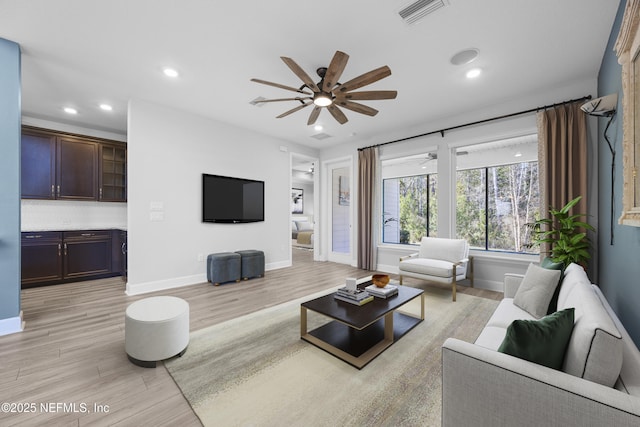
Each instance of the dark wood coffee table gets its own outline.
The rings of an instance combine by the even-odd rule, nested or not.
[[[334,293],[305,302],[301,304],[300,331],[302,339],[326,351],[359,369],[363,367],[399,339],[424,320],[425,301],[423,290],[399,285],[399,293],[387,299],[377,298],[361,307],[335,299]],[[307,310],[319,313],[334,320],[312,331],[307,331]],[[397,309],[417,297],[421,297],[421,312],[419,316],[399,311]]]

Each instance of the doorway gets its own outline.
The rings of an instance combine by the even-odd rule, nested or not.
[[[351,159],[325,163],[325,178],[328,198],[325,203],[328,228],[327,237],[327,260],[345,264],[352,264],[352,253],[353,217],[352,198],[354,181],[352,173],[352,163]]]
[[[292,264],[301,257],[296,255],[302,255],[306,258],[318,259],[319,237],[317,230],[319,208],[318,183],[318,170],[317,166],[319,162],[318,158],[296,153],[291,153],[291,208],[290,212],[291,238],[291,244],[290,248]]]

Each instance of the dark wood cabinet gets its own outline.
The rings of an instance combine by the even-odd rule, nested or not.
[[[33,199],[55,199],[56,161],[56,137],[52,135],[30,130],[23,130],[22,134],[21,151],[21,174],[22,198]]]
[[[126,148],[122,145],[100,144],[100,150],[99,197],[101,201],[110,201],[123,202],[127,200],[126,187]]]
[[[37,199],[87,200],[111,201],[126,202],[126,145],[119,142],[68,134],[25,126],[22,130],[22,146],[21,159],[22,175],[21,179],[22,191],[22,198]]]
[[[110,231],[73,231],[69,232],[63,232],[63,275],[65,279],[83,278],[112,273],[112,268],[111,261],[112,257],[111,248],[112,240]]]
[[[97,180],[98,174],[97,155],[98,157],[98,145],[94,142],[87,141],[77,138],[57,137],[57,171],[56,175],[57,181],[56,193],[58,199],[79,200],[98,200]]]
[[[63,279],[62,258],[62,232],[26,232],[22,233],[21,260],[22,287],[25,288],[38,285],[56,283]]]
[[[22,288],[76,281],[116,276],[126,274],[126,232],[121,230],[84,230],[76,231],[22,232]]]

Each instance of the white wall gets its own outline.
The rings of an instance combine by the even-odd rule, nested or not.
[[[290,252],[290,157],[282,141],[168,107],[132,99],[129,105],[128,130],[128,242],[129,254],[127,294],[133,294],[203,282],[206,278],[206,256],[211,253],[244,249],[256,249],[264,251],[267,270],[291,265]],[[265,181],[265,222],[246,224],[214,224],[201,222],[201,173],[217,174]]]

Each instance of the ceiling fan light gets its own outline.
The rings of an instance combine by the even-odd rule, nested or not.
[[[319,93],[313,98],[313,103],[317,106],[321,107],[325,107],[330,105],[334,102],[333,101],[330,95],[325,93]]]

